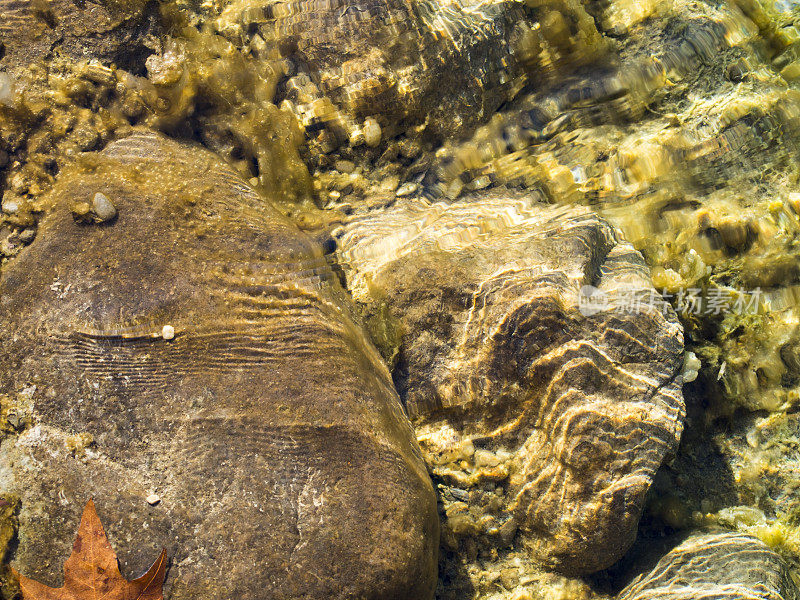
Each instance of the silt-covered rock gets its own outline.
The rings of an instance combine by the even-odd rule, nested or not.
[[[88,58],[115,60],[121,65],[133,60],[144,35],[151,26],[151,22],[158,14],[157,8],[146,0],[112,0],[107,2],[58,0],[0,0],[0,67],[24,66],[59,54],[77,59]]]
[[[0,488],[20,497],[18,544],[11,563],[23,574],[56,586],[85,502],[93,497],[126,576],[140,575],[164,545],[171,559],[166,590],[170,599],[341,598],[414,599],[431,597],[435,578],[438,523],[432,486],[387,370],[353,318],[348,300],[329,269],[320,246],[298,230],[208,151],[172,142],[149,132],[116,142],[60,177],[35,241],[4,272],[0,288],[3,374],[1,394],[23,428],[0,445]],[[116,212],[112,220],[76,220],[76,205],[92,202],[100,192]],[[155,493],[161,499],[154,507],[146,499]]]

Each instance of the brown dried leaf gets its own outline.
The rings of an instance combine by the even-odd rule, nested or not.
[[[52,588],[21,575],[12,569],[15,575],[19,577],[23,600],[163,600],[162,587],[165,575],[166,561],[166,549],[161,554],[145,575],[132,581],[126,580],[120,572],[116,555],[109,542],[95,509],[93,501],[89,500],[85,507],[72,553],[64,565],[64,585],[60,588]]]

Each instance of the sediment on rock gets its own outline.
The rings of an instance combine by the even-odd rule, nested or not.
[[[131,64],[146,49],[141,43],[146,35],[157,31],[158,11],[156,4],[148,0],[113,0],[106,2],[74,2],[70,0],[0,0],[0,14],[3,18],[0,24],[0,69],[28,65],[59,55],[78,60],[92,58],[112,62],[121,67]]]
[[[361,598],[412,600],[431,597],[435,583],[438,522],[432,485],[386,368],[364,334],[319,245],[298,230],[211,152],[141,131],[79,161],[81,165],[60,175],[36,238],[4,272],[0,286],[4,413],[14,410],[19,428],[0,444],[0,488],[20,497],[18,544],[11,563],[25,575],[56,585],[85,501],[93,497],[126,576],[141,574],[163,545],[172,559],[166,587],[169,598]],[[116,209],[114,220],[81,222],[74,217],[75,204],[90,202],[101,192]],[[146,501],[154,492],[161,500],[154,506]]]

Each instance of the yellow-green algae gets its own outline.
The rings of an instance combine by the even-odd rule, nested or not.
[[[795,366],[781,362],[780,346],[792,343],[797,324],[797,283],[800,279],[798,244],[798,162],[800,143],[800,94],[794,73],[799,37],[791,14],[750,2],[698,3],[677,0],[633,7],[628,2],[614,2],[597,17],[616,36],[625,33],[616,44],[616,58],[595,76],[580,78],[520,98],[516,106],[498,114],[466,142],[453,141],[443,150],[448,159],[440,165],[440,192],[452,198],[467,190],[502,184],[539,190],[553,203],[589,203],[614,222],[647,258],[657,286],[674,299],[680,290],[697,289],[703,297],[726,295],[732,303],[743,294],[761,293],[754,315],[712,310],[704,303],[699,312],[683,311],[690,347],[702,360],[702,371],[712,394],[722,399],[722,413],[740,407],[781,411],[797,402]],[[530,118],[541,121],[540,130],[524,123]]]
[[[35,224],[35,215],[41,212],[40,198],[52,186],[56,174],[72,162],[79,152],[98,150],[112,139],[126,134],[132,125],[145,125],[178,137],[199,138],[228,160],[262,192],[280,198],[291,205],[310,201],[313,194],[309,175],[297,152],[303,138],[294,115],[272,103],[282,66],[274,48],[238,48],[172,3],[160,4],[160,18],[167,33],[160,39],[147,40],[154,50],[146,62],[146,73],[136,74],[95,59],[77,60],[65,57],[23,65],[12,65],[5,75],[11,86],[10,101],[0,104],[0,165],[5,181],[3,221],[16,230]],[[126,2],[119,10],[131,9]]]

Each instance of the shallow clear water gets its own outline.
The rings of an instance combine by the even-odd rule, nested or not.
[[[86,156],[139,127],[206,146],[235,168],[244,181],[322,246],[315,263],[297,266],[297,285],[324,272],[325,285],[340,279],[363,313],[359,317],[399,382],[404,363],[402,318],[373,302],[382,271],[394,262],[491,246],[487,240],[502,240],[503,252],[527,235],[543,203],[598,214],[644,257],[659,308],[671,304],[685,332],[684,393],[687,414],[681,446],[653,477],[634,550],[615,566],[592,576],[552,575],[512,543],[496,544],[471,533],[450,535],[462,516],[447,513],[467,492],[457,487],[443,504],[445,536],[439,598],[608,598],[630,577],[632,556],[664,535],[713,525],[754,535],[777,551],[800,581],[800,534],[798,530],[800,357],[800,3],[789,1],[588,0],[466,1],[359,1],[174,0],[158,4],[135,0],[93,3],[93,12],[68,0],[0,0],[0,253],[8,266],[38,237],[38,223],[58,200],[47,194],[63,171],[92,164]],[[538,268],[525,263],[529,255],[495,252],[481,263],[490,275]],[[505,189],[524,200],[480,200]],[[480,459],[506,464],[506,447]],[[437,263],[431,258],[431,291],[437,289]],[[600,289],[587,279],[582,299]],[[20,418],[10,404],[2,414],[5,420]],[[2,426],[8,437],[19,434],[14,424]],[[423,446],[435,434],[419,430]]]

